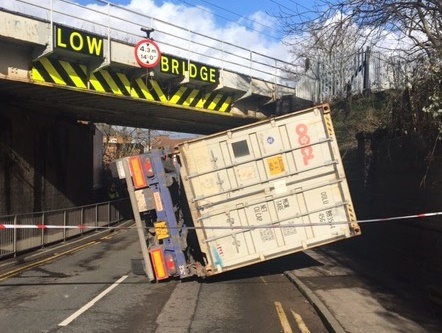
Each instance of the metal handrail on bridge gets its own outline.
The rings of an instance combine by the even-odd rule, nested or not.
[[[0,259],[5,258],[14,257],[21,253],[33,250],[40,249],[52,244],[63,242],[98,229],[95,229],[110,226],[130,217],[130,203],[128,198],[116,200],[89,205],[63,209],[40,212],[0,216],[0,224],[5,224],[17,226],[23,225],[40,226],[60,226],[60,228],[5,228],[0,230]],[[63,227],[75,226],[79,228],[65,228]]]
[[[145,27],[154,29],[154,35],[150,37],[161,45],[161,51],[193,62],[199,62],[225,70],[232,71],[253,78],[261,79],[279,85],[293,87],[295,83],[293,77],[302,71],[300,66],[289,62],[236,45],[226,40],[219,39],[161,20],[104,0],[92,0],[96,2],[86,7],[67,0],[44,0],[37,2],[29,0],[14,0],[0,4],[0,8],[50,22],[52,27],[54,22],[82,30],[88,31],[101,36],[105,36],[109,41],[113,40],[130,45],[134,45],[141,39],[146,38],[140,28]],[[49,46],[53,43],[52,39],[48,41]]]

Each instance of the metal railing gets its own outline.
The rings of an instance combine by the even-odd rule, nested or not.
[[[48,245],[69,240],[70,239],[97,230],[96,228],[110,226],[130,217],[130,204],[129,199],[121,199],[113,201],[99,203],[91,205],[41,212],[0,216],[0,225],[27,226],[31,226],[24,228],[0,228],[0,259],[8,257],[13,257],[21,253],[42,248]],[[57,226],[54,228],[46,228],[43,226]],[[78,228],[66,228],[64,227],[76,226]],[[38,226],[38,228],[31,227]]]
[[[385,54],[380,51],[375,51],[368,48],[364,50],[361,49],[345,57],[327,57],[310,61],[310,68],[306,74],[300,78],[297,84],[297,96],[303,98],[310,100],[316,103],[321,103],[335,99],[340,99],[344,98],[349,94],[361,94],[367,91],[380,91],[392,89],[403,89],[408,79],[416,68],[422,67],[422,63],[403,56]]]

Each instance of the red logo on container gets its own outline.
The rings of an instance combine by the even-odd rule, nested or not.
[[[298,143],[301,147],[300,151],[302,156],[303,156],[303,161],[304,165],[308,165],[309,161],[309,160],[314,158],[312,145],[311,147],[310,142],[310,138],[308,134],[307,135],[308,129],[308,127],[304,124],[301,124],[297,125],[295,130],[298,136]]]

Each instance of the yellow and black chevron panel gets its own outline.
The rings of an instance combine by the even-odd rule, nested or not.
[[[104,92],[111,93],[118,96],[130,96],[131,90],[131,86],[130,81],[125,74],[111,72],[106,70],[101,70],[91,74],[89,79],[90,85],[90,89],[100,92]]]
[[[168,101],[166,96],[163,92],[160,86],[157,81],[151,80],[147,80],[139,78],[134,81],[131,92],[131,97],[157,101],[164,102]]]
[[[215,92],[205,92],[201,90],[183,86],[179,87],[171,97],[169,101],[173,104],[175,104],[216,111],[226,112],[230,111],[231,106],[232,102],[232,97],[228,95],[222,94]]]
[[[115,73],[105,70],[101,70],[91,74],[88,79],[86,66],[68,62],[61,60],[57,60],[46,58],[42,58],[35,62],[32,71],[32,78],[36,81],[40,81],[79,88],[89,89],[97,91],[110,93],[121,96],[131,96],[131,85],[129,80],[125,74]]]
[[[75,64],[60,60],[51,60],[47,58],[42,58],[33,63],[33,67],[31,72],[31,76],[34,81],[54,83],[58,85],[69,86],[87,89],[87,84],[88,80],[87,75],[87,70],[86,66]]]
[[[57,60],[48,58],[41,58],[34,63],[31,73],[33,81],[53,83],[57,85],[68,86],[84,89],[90,89],[98,92],[109,93],[119,96],[130,96],[130,97],[203,109],[224,112],[229,112],[232,104],[232,97],[218,92],[205,92],[201,90],[183,86],[177,88],[168,99],[161,86],[160,83],[154,80],[138,78],[135,81],[131,82],[127,75],[106,70],[102,70],[92,73],[88,76],[86,66],[61,60]]]

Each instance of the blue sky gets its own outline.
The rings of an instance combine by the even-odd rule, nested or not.
[[[239,20],[241,16],[247,17],[259,11],[271,13],[277,13],[280,9],[288,11],[295,11],[297,10],[304,11],[312,8],[312,4],[316,1],[312,0],[225,0],[221,1],[213,0],[152,0],[156,5],[160,6],[165,3],[168,2],[178,5],[191,6],[200,6],[212,11],[218,15],[226,18],[230,20]],[[109,0],[109,2],[125,6],[130,4],[133,0]],[[100,0],[76,0],[75,2],[82,4],[90,4],[96,2],[100,2]],[[225,21],[220,16],[220,21]],[[147,2],[151,0],[144,0]]]

